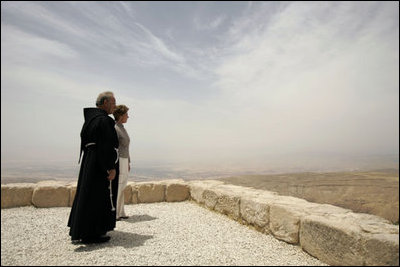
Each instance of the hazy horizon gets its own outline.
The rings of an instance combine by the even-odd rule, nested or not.
[[[175,2],[91,2],[1,1],[1,154],[2,176],[9,172],[10,161],[21,168],[30,161],[43,162],[77,162],[80,148],[80,132],[83,122],[83,108],[94,106],[97,95],[102,91],[114,91],[117,103],[129,106],[129,119],[125,126],[131,138],[130,153],[135,168],[140,171],[150,167],[182,168],[219,173],[306,169],[357,169],[366,165],[361,158],[394,155],[390,163],[398,166],[399,142],[399,4],[395,2],[279,2],[272,1]]]
[[[328,159],[322,159],[315,155],[279,155],[261,161],[241,164],[237,162],[231,163],[207,165],[183,162],[167,163],[143,162],[133,166],[129,176],[129,181],[138,181],[172,179],[182,179],[186,180],[201,179],[216,179],[226,177],[246,175],[265,175],[294,173],[315,172],[319,173],[338,172],[354,172],[373,171],[396,172],[398,175],[399,167],[399,155],[346,155],[333,155]],[[75,161],[50,161],[46,162],[35,160],[29,161],[2,161],[1,178],[1,183],[24,182],[36,182],[46,180],[55,180],[76,181],[78,177],[80,165]]]

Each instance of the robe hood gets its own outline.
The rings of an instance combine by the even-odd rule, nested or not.
[[[97,108],[84,108],[84,118],[86,123],[95,117],[102,115],[104,115],[108,116],[107,112],[101,109]]]
[[[94,135],[94,130],[96,127],[91,123],[98,117],[105,117],[109,119],[108,121],[112,124],[111,126],[113,130],[114,128],[113,119],[109,117],[107,112],[101,109],[97,108],[85,108],[83,109],[84,117],[84,123],[80,134],[81,138],[81,146],[80,155],[78,163],[80,162],[81,156],[86,144],[93,142],[97,142],[91,137]]]

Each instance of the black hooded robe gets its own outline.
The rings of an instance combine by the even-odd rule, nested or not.
[[[112,201],[115,208],[118,189],[118,180],[119,168],[117,148],[118,148],[118,138],[114,127],[115,122],[104,110],[96,108],[84,108],[84,115],[85,121],[81,131],[81,153],[84,152],[80,169],[76,193],[69,217],[68,224],[70,228],[70,235],[72,240],[76,240],[100,236],[114,229],[116,224],[116,212],[111,210],[112,209],[110,197],[109,183],[107,170],[116,169],[116,176],[112,183]],[[94,142],[96,144],[87,145]]]

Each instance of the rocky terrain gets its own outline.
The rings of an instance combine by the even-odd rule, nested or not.
[[[313,172],[270,175],[252,175],[236,176],[219,179],[225,183],[267,190],[274,191],[282,195],[288,195],[305,199],[311,202],[330,204],[353,210],[354,212],[367,213],[380,216],[398,225],[399,219],[399,171],[394,169],[384,170],[357,172],[329,172],[319,173]]]

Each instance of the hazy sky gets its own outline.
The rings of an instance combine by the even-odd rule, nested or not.
[[[100,92],[110,90],[115,93],[117,104],[128,105],[130,118],[125,126],[131,138],[130,152],[134,162],[208,162],[249,161],[282,154],[311,153],[323,155],[348,153],[375,154],[398,153],[399,137],[399,2],[127,2],[13,2],[1,1],[1,161],[18,160],[78,160],[80,140],[79,136],[83,121],[83,107],[95,107],[95,99]]]

